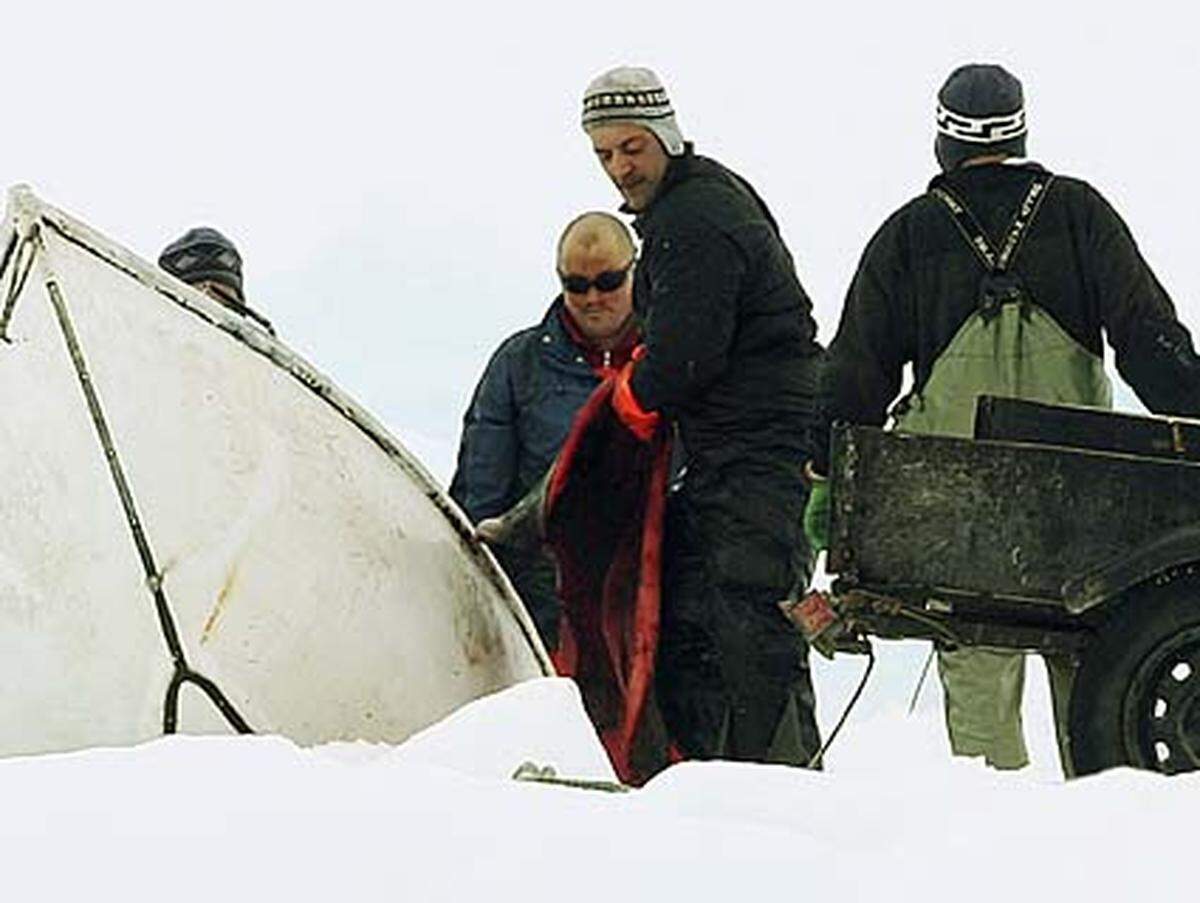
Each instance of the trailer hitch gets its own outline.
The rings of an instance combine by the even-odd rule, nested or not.
[[[813,590],[798,599],[788,599],[779,603],[780,609],[802,634],[810,645],[827,658],[833,659],[837,652],[841,652],[866,656],[867,664],[858,685],[833,729],[824,743],[808,762],[808,768],[822,768],[826,754],[837,738],[863,693],[875,666],[874,651],[867,636],[843,612],[843,598],[821,591]]]
[[[841,598],[823,591],[813,590],[797,600],[788,599],[779,603],[780,609],[805,638],[809,645],[826,658],[833,659],[837,652],[864,655],[870,654],[871,648],[868,638],[843,611],[844,605]]]
[[[866,654],[871,635],[932,640],[943,648],[955,648],[970,644],[941,617],[931,609],[913,604],[901,598],[880,594],[861,588],[851,588],[841,592],[811,591],[796,600],[789,599],[779,603],[782,611],[804,636],[811,646],[827,658],[833,659],[835,653]],[[909,625],[898,632],[894,625],[898,623]]]

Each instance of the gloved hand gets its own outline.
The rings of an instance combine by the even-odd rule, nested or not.
[[[810,468],[806,467],[806,473],[810,479],[810,492],[803,518],[803,528],[811,549],[814,553],[826,550],[829,545],[829,536],[831,509],[828,480],[814,473]]]
[[[657,412],[647,411],[642,408],[633,392],[630,382],[635,364],[645,356],[645,346],[640,345],[635,348],[631,360],[617,373],[612,400],[612,406],[619,419],[640,441],[647,442],[651,439],[659,422],[660,416]]]
[[[507,534],[506,525],[501,517],[483,518],[475,527],[475,536],[479,541],[491,544],[503,544]]]
[[[516,504],[506,511],[496,516],[482,519],[475,527],[474,534],[477,540],[492,546],[502,546],[517,550],[536,549],[544,540],[544,516],[545,499],[553,470],[553,466]]]

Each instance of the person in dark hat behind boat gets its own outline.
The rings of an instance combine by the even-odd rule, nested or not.
[[[829,425],[834,422],[882,426],[899,394],[905,367],[912,365],[913,389],[893,410],[898,431],[972,437],[976,399],[983,394],[1104,407],[1110,406],[1111,388],[1102,362],[1104,336],[1113,347],[1118,371],[1152,412],[1191,415],[1200,414],[1200,362],[1167,294],[1139,252],[1125,222],[1099,193],[1084,181],[1052,173],[1025,158],[1027,130],[1022,84],[1001,66],[969,64],[953,71],[938,95],[935,154],[942,170],[926,191],[889,217],[869,242],[849,290],[838,330],[829,350],[822,438],[809,475],[815,480],[804,522],[814,548],[827,546]],[[955,755],[980,756],[995,769],[1021,768],[1028,761],[1020,715],[1025,661],[1021,652],[973,648],[939,652],[939,672],[945,691],[947,728]],[[1064,769],[1071,770],[1065,722],[1074,666],[1070,659],[1047,656]]]
[[[163,249],[159,259],[160,268],[201,291],[231,310],[249,318],[274,335],[274,330],[270,322],[247,305],[243,290],[242,259],[235,245],[218,230],[207,227],[195,227]]]
[[[621,195],[643,242],[634,288],[634,305],[643,322],[645,352],[617,379],[613,408],[629,430],[644,441],[652,441],[658,420],[671,424],[685,470],[679,488],[669,496],[663,542],[663,585],[656,688],[666,729],[684,756],[808,765],[820,747],[806,645],[778,607],[810,576],[800,523],[806,497],[800,471],[811,452],[820,351],[810,305],[774,217],[748,181],[715,161],[698,155],[683,137],[664,86],[650,69],[622,67],[602,73],[584,91],[582,123],[598,161]]]

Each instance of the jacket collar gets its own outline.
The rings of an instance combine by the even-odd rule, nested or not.
[[[588,349],[579,343],[566,327],[565,320],[568,315],[562,294],[559,294],[552,302],[539,327],[540,341],[550,353],[565,360],[575,358]]]
[[[619,207],[621,212],[634,215],[633,225],[636,231],[645,219],[662,200],[668,194],[681,183],[696,174],[699,164],[705,159],[695,155],[693,142],[685,142],[683,155],[670,158],[662,181],[655,195],[645,210],[633,211],[626,202]]]
[[[561,293],[552,303],[543,320],[539,330],[542,342],[550,353],[565,360],[581,358],[596,367],[605,357],[604,352],[588,344],[577,330],[568,325],[570,316]],[[609,359],[624,363],[630,356],[640,337],[640,333],[635,316],[631,314],[626,331],[619,346],[610,352]]]
[[[741,176],[727,169],[715,160],[695,154],[692,143],[686,141],[684,155],[670,159],[662,184],[647,209],[637,214],[632,224],[639,237],[644,237],[644,231],[662,200],[680,185],[687,181],[709,179],[726,183],[745,193],[753,202],[770,225],[776,236],[780,237],[779,226],[770,210],[754,188]],[[626,205],[622,205],[621,210],[627,213],[633,213]]]
[[[565,312],[565,305],[563,297],[560,293],[552,302],[542,320],[540,326],[540,331],[546,344],[552,343],[570,351],[574,343],[563,325],[562,316]]]
[[[1006,179],[1009,173],[1020,172],[1029,174],[1045,172],[1045,168],[1039,163],[1023,159],[1012,159],[1004,161],[968,166],[958,167],[948,172],[939,173],[929,182],[929,190],[939,187],[951,187],[972,184],[990,183]]]

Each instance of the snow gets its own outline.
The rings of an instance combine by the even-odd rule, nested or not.
[[[878,662],[863,695],[827,757],[827,763],[838,770],[871,773],[900,763],[904,768],[937,774],[951,758],[944,725],[943,698],[935,662],[931,667],[914,713],[907,711],[930,647],[924,642],[891,642],[872,640]],[[1022,716],[1031,765],[1021,773],[1024,779],[1055,783],[1062,780],[1054,729],[1049,686],[1044,666],[1038,656],[1027,656],[1026,683]],[[825,734],[832,729],[861,678],[867,660],[840,654],[832,663],[813,653],[810,657],[818,709],[818,720]],[[972,762],[970,768],[982,770],[983,766]]]
[[[726,763],[688,763],[670,768],[639,791],[616,794],[513,781],[509,774],[525,759],[558,766],[560,773],[601,777],[607,769],[569,681],[544,678],[473,703],[398,748],[357,744],[302,749],[278,737],[173,737],[130,748],[0,761],[0,837],[8,898],[161,900],[263,899],[631,901],[645,899],[727,900],[759,896],[841,900],[1188,899],[1195,803],[1200,775],[1170,779],[1124,770],[1066,784],[984,771],[967,762],[913,771],[880,743],[873,770],[832,766],[826,773]]]
[[[574,682],[557,678],[526,682],[463,707],[438,724],[410,738],[391,755],[391,760],[415,765],[448,768],[478,777],[503,779],[510,776],[526,760],[539,765],[552,764],[561,775],[612,782],[617,780],[605,753],[595,737]]]

